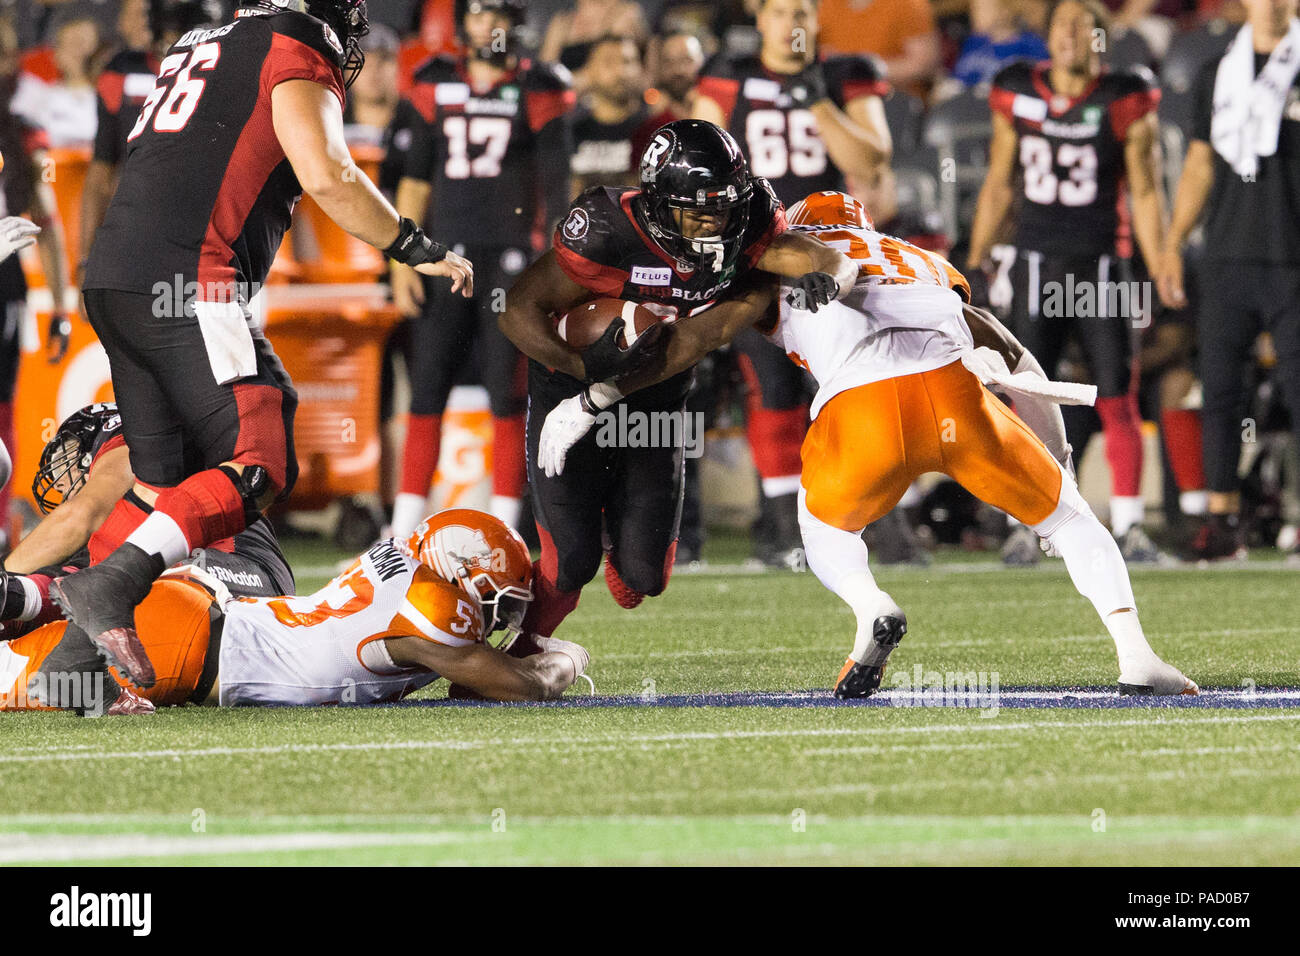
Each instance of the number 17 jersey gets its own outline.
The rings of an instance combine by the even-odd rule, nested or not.
[[[247,297],[247,286],[264,282],[302,190],[274,131],[271,113],[271,91],[281,82],[300,79],[326,86],[343,103],[342,50],[337,37],[325,23],[303,12],[268,13],[246,8],[231,23],[211,29],[196,29],[181,37],[162,60],[158,77],[126,139],[126,156],[119,183],[88,260],[84,288],[155,294],[159,281],[169,288],[197,283],[202,300],[233,301],[236,286]]]
[[[1020,190],[1014,246],[1053,256],[1088,258],[1132,253],[1127,203],[1124,146],[1131,125],[1156,109],[1160,92],[1150,72],[1140,67],[1125,72],[1104,72],[1076,99],[1054,93],[1049,84],[1047,63],[1020,63],[1005,68],[994,78],[989,107],[1012,123],[1017,135],[1016,176]]]

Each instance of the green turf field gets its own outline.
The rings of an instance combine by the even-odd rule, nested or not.
[[[638,698],[622,707],[438,707],[241,711],[187,708],[136,719],[83,720],[69,714],[4,714],[0,726],[0,863],[442,863],[1295,864],[1300,862],[1300,707],[1049,709],[920,707],[664,707],[678,695],[732,691],[798,691],[829,687],[851,642],[851,615],[809,575],[716,573],[676,576],[667,594],[627,613],[595,581],[564,633],[590,647],[596,693]],[[951,555],[929,569],[881,570],[879,579],[908,612],[911,630],[894,658],[891,673],[962,671],[996,675],[1001,687],[1111,685],[1116,676],[1113,646],[1087,603],[1074,592],[1059,561],[1013,572]],[[1255,563],[1230,569],[1136,571],[1133,579],[1151,644],[1207,690],[1298,686],[1297,572]],[[293,542],[301,592],[313,589],[339,553]],[[711,556],[732,559],[724,543]]]

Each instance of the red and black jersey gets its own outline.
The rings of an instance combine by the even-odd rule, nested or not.
[[[812,113],[795,94],[804,80],[801,74],[778,74],[767,69],[756,54],[736,57],[719,57],[706,66],[697,89],[722,107],[726,128],[744,148],[753,174],[768,179],[782,202],[790,205],[813,192],[844,189],[844,176],[831,162]],[[841,109],[857,98],[886,95],[889,90],[881,63],[866,55],[828,57],[820,63],[831,99]]]
[[[732,285],[755,265],[774,238],[787,229],[784,208],[766,181],[755,177],[746,231],[733,256],[717,271],[695,268],[674,258],[650,237],[638,211],[640,190],[595,187],[580,195],[554,234],[553,247],[562,270],[573,280],[598,296],[619,298],[649,305],[655,311],[670,317],[698,312],[722,299]]]
[[[474,91],[469,83],[464,58],[437,56],[420,66],[407,96],[418,120],[412,127],[404,175],[432,184],[431,212],[425,229],[444,243],[520,247],[537,231],[542,237],[564,212],[568,202],[568,134],[565,116],[575,102],[566,70],[525,60],[486,91]]]
[[[1013,124],[1017,135],[1017,177],[1020,197],[1014,243],[1018,247],[1050,255],[1084,257],[1131,253],[1125,182],[1124,144],[1131,124],[1155,110],[1161,95],[1152,75],[1145,68],[1103,73],[1076,99],[1054,94],[1048,82],[1048,64],[1016,63],[997,73],[990,94],[990,107]]]
[[[303,79],[328,87],[343,103],[342,48],[332,30],[320,20],[299,12],[272,13],[244,8],[233,22],[213,29],[194,30],[182,37],[162,59],[159,75],[127,137],[127,151],[120,182],[90,254],[83,288],[154,294],[158,283],[198,289],[200,299],[228,301],[264,281],[302,191],[272,126],[271,91],[282,81]]]
[[[127,144],[126,138],[136,122],[140,109],[153,89],[160,64],[156,57],[146,51],[121,50],[108,61],[96,82],[98,123],[94,143],[93,159],[116,166],[125,156]]]

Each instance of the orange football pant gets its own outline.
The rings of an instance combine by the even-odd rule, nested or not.
[[[1056,461],[1029,428],[958,361],[937,369],[891,378],[851,388],[833,397],[819,412],[802,445],[802,481],[810,514],[832,526],[855,533],[892,510],[914,479],[927,472],[944,472],[981,500],[1003,510],[1028,526],[1037,524],[1052,515],[1060,496],[1062,473]]]
[[[155,583],[148,597],[136,608],[135,617],[137,632],[155,668],[157,680],[153,687],[143,690],[130,684],[114,669],[110,671],[118,682],[160,706],[183,705],[196,690],[202,673],[211,635],[212,596],[197,583],[173,577],[162,579]],[[9,642],[6,648],[18,658],[8,658],[14,664],[21,664],[21,671],[8,687],[0,688],[0,710],[23,710],[44,709],[39,702],[27,699],[26,688],[48,656],[63,638],[67,622],[55,621]]]

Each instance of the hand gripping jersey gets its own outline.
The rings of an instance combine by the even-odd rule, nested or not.
[[[304,79],[327,87],[343,102],[344,94],[339,40],[323,22],[300,12],[275,14],[245,8],[229,25],[187,33],[166,53],[156,81],[127,136],[127,150],[119,184],[89,257],[84,287],[157,295],[156,283],[196,288],[201,301],[233,302],[264,281],[302,190],[272,129],[271,92],[282,81]]]
[[[1126,72],[1104,73],[1078,99],[1054,94],[1048,84],[1048,64],[1016,63],[997,73],[990,95],[990,107],[1012,123],[1017,135],[1017,177],[1021,184],[1014,245],[1053,256],[1094,257],[1106,254],[1131,255],[1131,240],[1125,186],[1124,143],[1131,125],[1157,107],[1160,93],[1151,74],[1141,67]]]
[[[412,124],[405,175],[432,183],[432,211],[426,227],[444,242],[518,247],[524,245],[537,224],[539,208],[549,217],[546,227],[563,213],[568,197],[568,153],[564,116],[575,102],[564,68],[524,62],[487,91],[472,91],[461,59],[439,55],[419,68],[407,98],[419,116],[406,119]]]
[[[381,640],[385,638],[411,636],[450,646],[463,646],[483,640],[483,615],[476,599],[455,585],[447,582],[390,539],[376,544],[320,590],[309,596],[235,600],[227,603],[220,658],[220,705],[316,705],[332,703],[371,703],[395,701],[440,678],[425,669],[404,669],[394,665]]]
[[[721,57],[707,65],[699,83],[699,91],[720,105],[726,119],[724,125],[745,150],[753,175],[768,178],[781,201],[790,204],[812,191],[843,189],[844,182],[842,174],[830,161],[813,115],[799,96],[804,86],[799,74],[787,75],[774,73],[766,69],[757,55],[730,58]],[[889,90],[881,65],[869,56],[833,56],[820,63],[832,101],[841,108],[862,96],[884,96]]]
[[[810,411],[814,420],[825,403],[844,390],[892,377],[936,369],[956,360],[974,345],[962,315],[962,302],[970,297],[966,278],[941,256],[867,228],[840,226],[797,226],[858,262],[860,270],[853,291],[844,299],[825,306],[815,313],[793,307],[787,300],[788,288],[783,287],[776,327],[765,333],[794,361],[812,374],[819,386]]]

